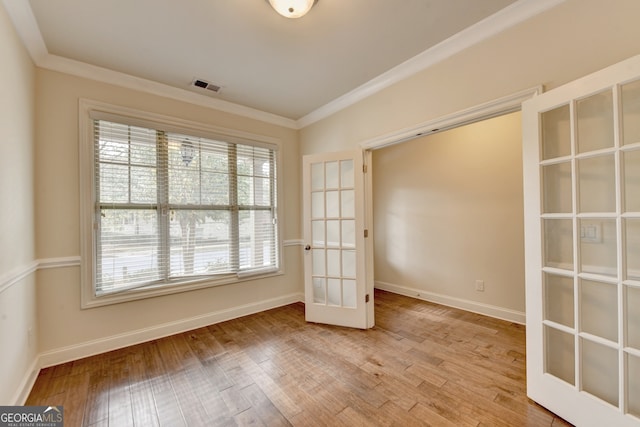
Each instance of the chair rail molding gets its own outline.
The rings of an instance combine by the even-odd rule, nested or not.
[[[50,258],[35,260],[17,268],[5,274],[0,276],[0,294],[1,294],[14,285],[20,282],[25,278],[39,270],[56,268],[79,267],[81,262],[81,256],[69,256],[71,257]]]
[[[20,282],[25,278],[36,271],[40,262],[36,260],[14,269],[0,276],[0,295],[14,285]]]

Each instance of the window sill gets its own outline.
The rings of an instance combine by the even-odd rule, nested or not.
[[[255,274],[232,274],[221,277],[211,278],[197,278],[170,284],[152,285],[134,289],[99,296],[82,294],[82,300],[81,309],[88,309],[156,297],[227,285],[243,282],[268,278],[283,275],[284,271],[281,269],[277,270],[265,270],[264,272]],[[87,287],[83,286],[83,290]]]

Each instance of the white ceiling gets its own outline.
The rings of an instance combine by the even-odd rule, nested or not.
[[[437,48],[455,44],[459,50],[474,43],[470,38],[482,39],[558,3],[558,0],[320,0],[309,14],[299,19],[287,19],[277,14],[265,0],[31,0],[4,0],[4,4],[33,57],[46,64],[42,56],[100,67],[91,70],[110,70],[182,90],[194,91],[232,105],[245,107],[296,123],[320,114],[324,110],[337,110],[347,102],[346,97],[363,96],[393,82],[393,75],[410,74],[444,56]],[[189,86],[196,77],[223,87],[219,95]]]

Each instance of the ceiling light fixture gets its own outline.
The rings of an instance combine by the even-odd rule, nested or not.
[[[288,18],[299,18],[305,15],[316,4],[318,0],[267,0],[274,9],[281,15]]]

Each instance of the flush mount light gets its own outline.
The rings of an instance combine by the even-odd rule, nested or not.
[[[288,18],[299,18],[303,16],[316,4],[318,0],[267,0],[270,4],[279,14]]]

